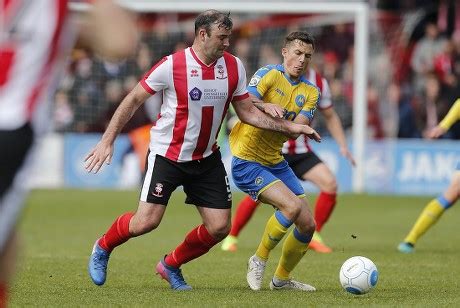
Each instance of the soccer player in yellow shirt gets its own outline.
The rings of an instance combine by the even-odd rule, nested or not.
[[[268,220],[260,243],[255,253],[248,261],[247,281],[251,289],[260,291],[266,263],[270,253],[287,233],[278,266],[270,283],[270,290],[293,289],[308,291],[317,290],[310,285],[292,280],[290,274],[306,252],[315,229],[315,223],[311,213],[301,184],[281,154],[283,143],[294,136],[290,136],[261,129],[245,124],[239,121],[230,132],[230,148],[233,156],[232,163],[232,173],[235,185],[254,199],[273,205],[277,210]],[[285,39],[284,47],[282,48],[283,64],[263,66],[256,72],[249,83],[248,90],[257,108],[275,117],[282,117],[300,124],[310,124],[320,98],[320,90],[303,76],[314,52],[314,38],[306,32],[292,32]],[[288,234],[288,229],[292,224],[296,225]]]
[[[428,203],[418,218],[416,222],[402,243],[398,244],[398,250],[403,253],[410,253],[414,252],[416,243],[421,236],[433,226],[446,210],[450,208],[460,197],[460,162],[459,162],[453,175],[450,183],[447,189],[439,196]],[[437,138],[444,134],[456,121],[460,120],[460,97],[453,105],[443,120],[429,132],[428,137],[432,139]]]

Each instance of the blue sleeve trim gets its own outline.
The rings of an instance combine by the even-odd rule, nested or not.
[[[260,99],[262,98],[262,95],[257,91],[257,87],[248,86],[247,89],[249,93],[255,96]]]
[[[309,243],[311,241],[313,234],[313,233],[310,235],[301,234],[296,227],[295,229],[294,227],[293,233],[295,238],[299,241],[303,243]]]
[[[451,204],[446,198],[445,200],[445,197],[441,195],[441,196],[438,197],[437,200],[441,205],[444,209],[447,209],[451,207],[452,206],[452,202]]]
[[[316,109],[313,109],[309,111],[303,110],[301,110],[299,114],[301,114],[306,117],[311,121],[313,119],[314,113]]]
[[[275,217],[281,225],[282,225],[286,228],[289,228],[293,223],[284,216],[281,212],[282,211],[277,210],[275,213]]]
[[[256,75],[262,78],[263,77],[272,70],[275,69],[276,69],[276,65],[266,65],[266,66],[259,68],[254,75]]]

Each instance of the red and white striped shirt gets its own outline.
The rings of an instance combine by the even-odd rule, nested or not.
[[[141,85],[151,94],[162,95],[162,104],[159,119],[151,129],[150,140],[150,151],[174,161],[182,162],[201,159],[210,155],[218,148],[216,141],[222,122],[226,114],[231,101],[243,100],[249,96],[246,87],[246,73],[242,63],[237,57],[227,53],[208,66],[199,59],[191,47],[161,59],[145,76],[141,81]]]
[[[328,83],[326,79],[322,77],[319,73],[314,70],[310,68],[307,72],[307,79],[319,88],[321,93],[321,98],[318,104],[318,108],[321,110],[327,109],[332,107],[331,95]],[[309,140],[307,136],[302,135],[295,139],[291,139],[287,141],[283,144],[282,153],[285,154],[290,154],[290,155],[306,153],[312,151],[312,150],[309,144]]]
[[[67,7],[67,0],[1,0],[0,7],[0,130],[13,130],[21,127],[30,121],[35,129],[43,129],[44,124],[51,122],[48,115],[44,111],[50,90],[55,90],[50,86],[55,84],[58,71],[62,69],[62,51],[64,34],[69,37],[66,29],[68,12]]]

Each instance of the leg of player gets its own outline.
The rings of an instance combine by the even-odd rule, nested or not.
[[[282,252],[276,271],[270,283],[270,290],[292,289],[304,291],[316,291],[316,288],[310,285],[301,282],[295,281],[290,278],[290,274],[305,254],[308,248],[315,229],[315,223],[307,202],[306,198],[301,198],[302,203],[301,212],[296,220],[294,229],[287,235],[283,245]]]
[[[201,207],[197,208],[204,222],[187,234],[183,242],[179,245],[161,261],[157,265],[156,269],[158,274],[169,282],[173,290],[188,290],[192,289],[185,281],[181,272],[180,266],[207,253],[211,248],[227,236],[230,229],[230,225],[231,209],[221,209]]]
[[[238,238],[239,234],[249,221],[253,215],[259,203],[247,195],[240,202],[237,207],[232,223],[230,232],[228,236],[222,241],[221,249],[225,251],[235,252],[237,250]]]
[[[18,237],[15,230],[13,230],[11,235],[8,239],[1,254],[0,259],[0,307],[7,307],[9,282],[10,282],[14,272],[17,258],[18,247]]]
[[[411,230],[402,243],[398,244],[398,250],[403,253],[413,253],[415,245],[419,238],[433,226],[447,209],[449,209],[460,197],[460,172],[458,169],[453,176],[448,188],[443,194],[429,202],[423,210]]]
[[[324,162],[320,162],[304,174],[303,173],[302,179],[309,181],[316,185],[320,189],[320,193],[316,201],[314,216],[316,224],[316,231],[310,244],[309,248],[315,251],[323,253],[329,253],[333,250],[325,244],[320,236],[320,232],[332,213],[336,205],[337,185],[335,177]]]
[[[262,236],[262,239],[254,255],[250,258],[248,263],[247,282],[252,290],[260,290],[262,285],[262,281],[266,263],[269,257],[270,252],[274,249],[284,236],[289,228],[297,218],[300,213],[302,205],[301,201],[285,184],[278,180],[274,182],[259,194],[258,198],[263,202],[275,206],[278,210],[269,218]]]
[[[95,242],[89,262],[88,269],[92,281],[97,285],[102,285],[106,282],[107,266],[110,255],[114,248],[126,242],[131,238],[147,233],[155,229],[160,223],[166,208],[164,205],[148,203],[140,200],[138,208],[135,214],[131,213],[126,213],[118,217],[104,235]]]

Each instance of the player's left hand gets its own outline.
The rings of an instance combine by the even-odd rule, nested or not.
[[[356,165],[355,159],[354,158],[350,151],[349,151],[347,147],[340,147],[340,151],[342,155],[343,156],[351,163],[354,168]]]

